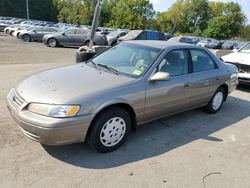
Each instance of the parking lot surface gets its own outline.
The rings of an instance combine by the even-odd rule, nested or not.
[[[44,146],[25,137],[15,124],[6,107],[5,98],[8,91],[18,79],[35,72],[54,67],[74,63],[76,48],[50,48],[38,43],[25,43],[16,39],[0,34],[0,165],[0,187],[68,187],[100,187],[104,188],[143,187],[203,188],[215,187],[226,188],[250,188],[250,86],[241,86],[230,95],[220,112],[214,115],[210,115],[199,109],[186,112],[160,120],[138,127],[137,131],[131,133],[128,139],[121,148],[111,153],[101,154],[92,150],[85,144],[76,144],[56,147]]]

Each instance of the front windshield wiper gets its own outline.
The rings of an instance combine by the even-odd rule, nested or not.
[[[117,75],[118,75],[118,70],[115,69],[107,65],[99,64],[95,64],[93,61],[92,63],[96,65],[104,68],[109,70]]]

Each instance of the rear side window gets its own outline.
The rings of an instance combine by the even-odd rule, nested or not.
[[[190,50],[193,66],[193,72],[198,72],[210,70],[217,68],[217,67],[214,61],[211,56],[204,51],[202,50]]]

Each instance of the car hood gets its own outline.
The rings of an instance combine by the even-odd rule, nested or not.
[[[238,63],[240,64],[249,65],[250,67],[250,54],[245,53],[235,52],[236,53],[232,53],[222,57],[222,59],[226,62]]]
[[[134,81],[136,79],[123,76],[117,75],[111,72],[107,72],[100,70],[85,64],[81,63],[68,66],[65,66],[44,71],[32,75],[25,78],[21,80],[16,84],[15,89],[20,96],[28,103],[33,102],[55,104],[79,104],[84,99],[100,93],[101,92],[108,92],[112,90],[112,88],[119,87]]]

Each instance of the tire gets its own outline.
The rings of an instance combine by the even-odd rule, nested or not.
[[[29,42],[31,41],[31,37],[29,35],[25,34],[26,35],[23,35],[22,39],[24,40],[22,41]]]
[[[91,41],[86,41],[85,44],[85,46],[89,46],[90,42]]]
[[[218,88],[213,96],[210,100],[206,107],[205,108],[208,113],[213,114],[217,113],[220,109],[223,104],[223,103],[225,100],[226,94],[225,90],[221,87],[219,88]]]
[[[55,38],[51,38],[47,40],[49,41],[47,43],[49,47],[57,47],[58,45],[58,43],[56,39]]]
[[[9,35],[12,36],[13,36],[14,31],[10,31]]]
[[[91,129],[87,137],[87,141],[91,147],[98,151],[102,153],[104,153],[112,151],[116,149],[125,141],[129,134],[131,127],[131,119],[128,113],[128,112],[121,108],[117,107],[113,107],[102,112],[101,113],[94,121],[91,127]]]
[[[115,46],[117,43],[118,42],[114,41],[111,43],[111,46]]]

